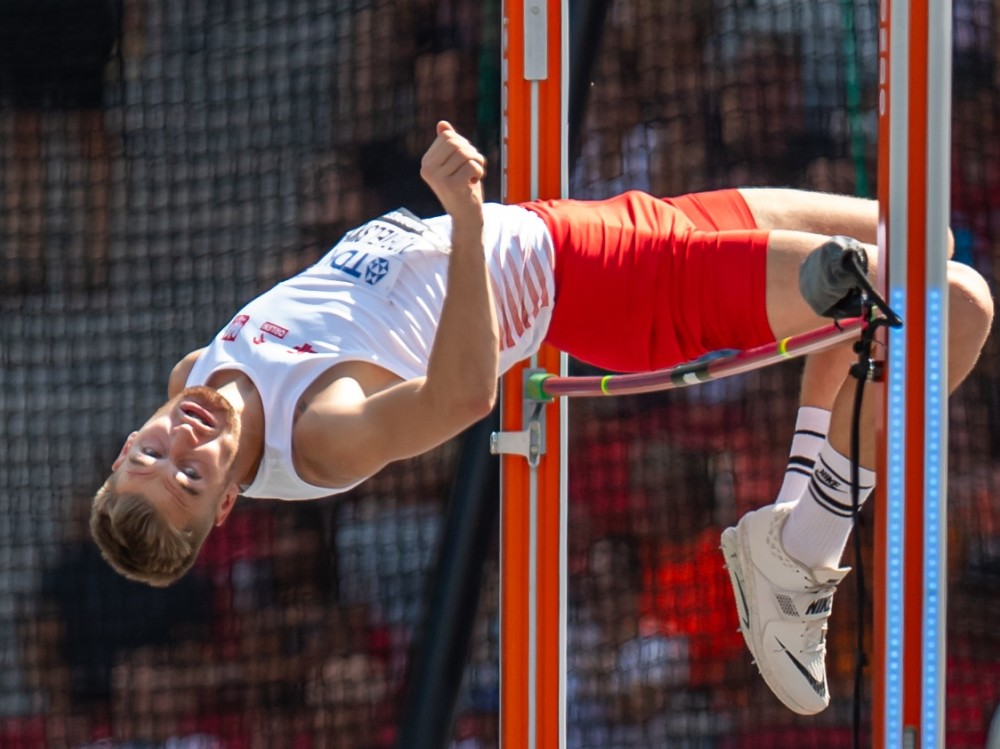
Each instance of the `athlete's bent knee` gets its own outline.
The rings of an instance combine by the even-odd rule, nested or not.
[[[983,340],[992,323],[994,312],[994,301],[986,280],[975,269],[962,263],[950,262],[948,268],[950,303],[950,314],[961,317],[955,322],[961,322],[965,329],[982,331]]]

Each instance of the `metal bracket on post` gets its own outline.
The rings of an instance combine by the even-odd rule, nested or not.
[[[541,456],[545,453],[545,414],[544,403],[525,397],[523,405],[522,420],[524,427],[521,431],[506,431],[492,432],[490,440],[490,452],[495,455],[504,454],[524,455],[531,467],[537,467]],[[537,368],[526,368],[523,372],[523,380],[526,392],[529,378],[545,371]]]
[[[548,16],[547,3],[543,0],[524,0],[524,78],[529,81],[539,81],[548,79]]]

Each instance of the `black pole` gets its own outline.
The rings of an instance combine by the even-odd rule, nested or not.
[[[479,607],[482,575],[497,524],[499,503],[499,460],[489,453],[490,434],[498,429],[498,409],[464,433],[441,542],[436,573],[430,592],[429,603],[420,636],[414,644],[397,742],[397,749],[444,749],[450,743],[455,707],[468,653],[470,637]]]
[[[579,156],[581,145],[581,131],[591,83],[590,79],[593,66],[601,40],[608,10],[611,4],[611,0],[575,0],[571,5],[569,16],[570,30],[570,78],[568,112],[568,149],[571,166]]]

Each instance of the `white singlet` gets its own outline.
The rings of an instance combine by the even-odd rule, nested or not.
[[[446,288],[452,219],[443,216],[423,221],[401,208],[352,230],[316,264],[267,291],[244,307],[199,356],[187,380],[187,386],[204,384],[218,370],[238,370],[250,378],[263,401],[265,424],[264,454],[253,482],[242,492],[245,496],[293,500],[318,498],[346,491],[354,486],[331,488],[313,486],[297,476],[292,459],[292,429],[296,405],[303,392],[321,373],[338,363],[355,360],[369,361],[406,380],[425,374]],[[484,205],[484,242],[500,329],[500,373],[537,351],[546,334],[554,300],[554,250],[548,230],[538,215],[518,206]]]

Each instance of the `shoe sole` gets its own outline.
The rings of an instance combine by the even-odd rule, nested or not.
[[[773,693],[784,705],[794,712],[801,715],[814,715],[826,708],[814,709],[806,708],[801,705],[785,691],[781,682],[770,670],[762,666],[761,659],[757,657],[758,645],[754,643],[750,630],[752,625],[748,602],[755,597],[754,582],[745,578],[741,573],[743,567],[740,557],[741,545],[736,528],[730,527],[723,531],[720,542],[740,619],[740,630],[754,663],[762,677]],[[744,549],[744,555],[749,556],[749,551]],[[762,641],[758,648],[763,649]]]

